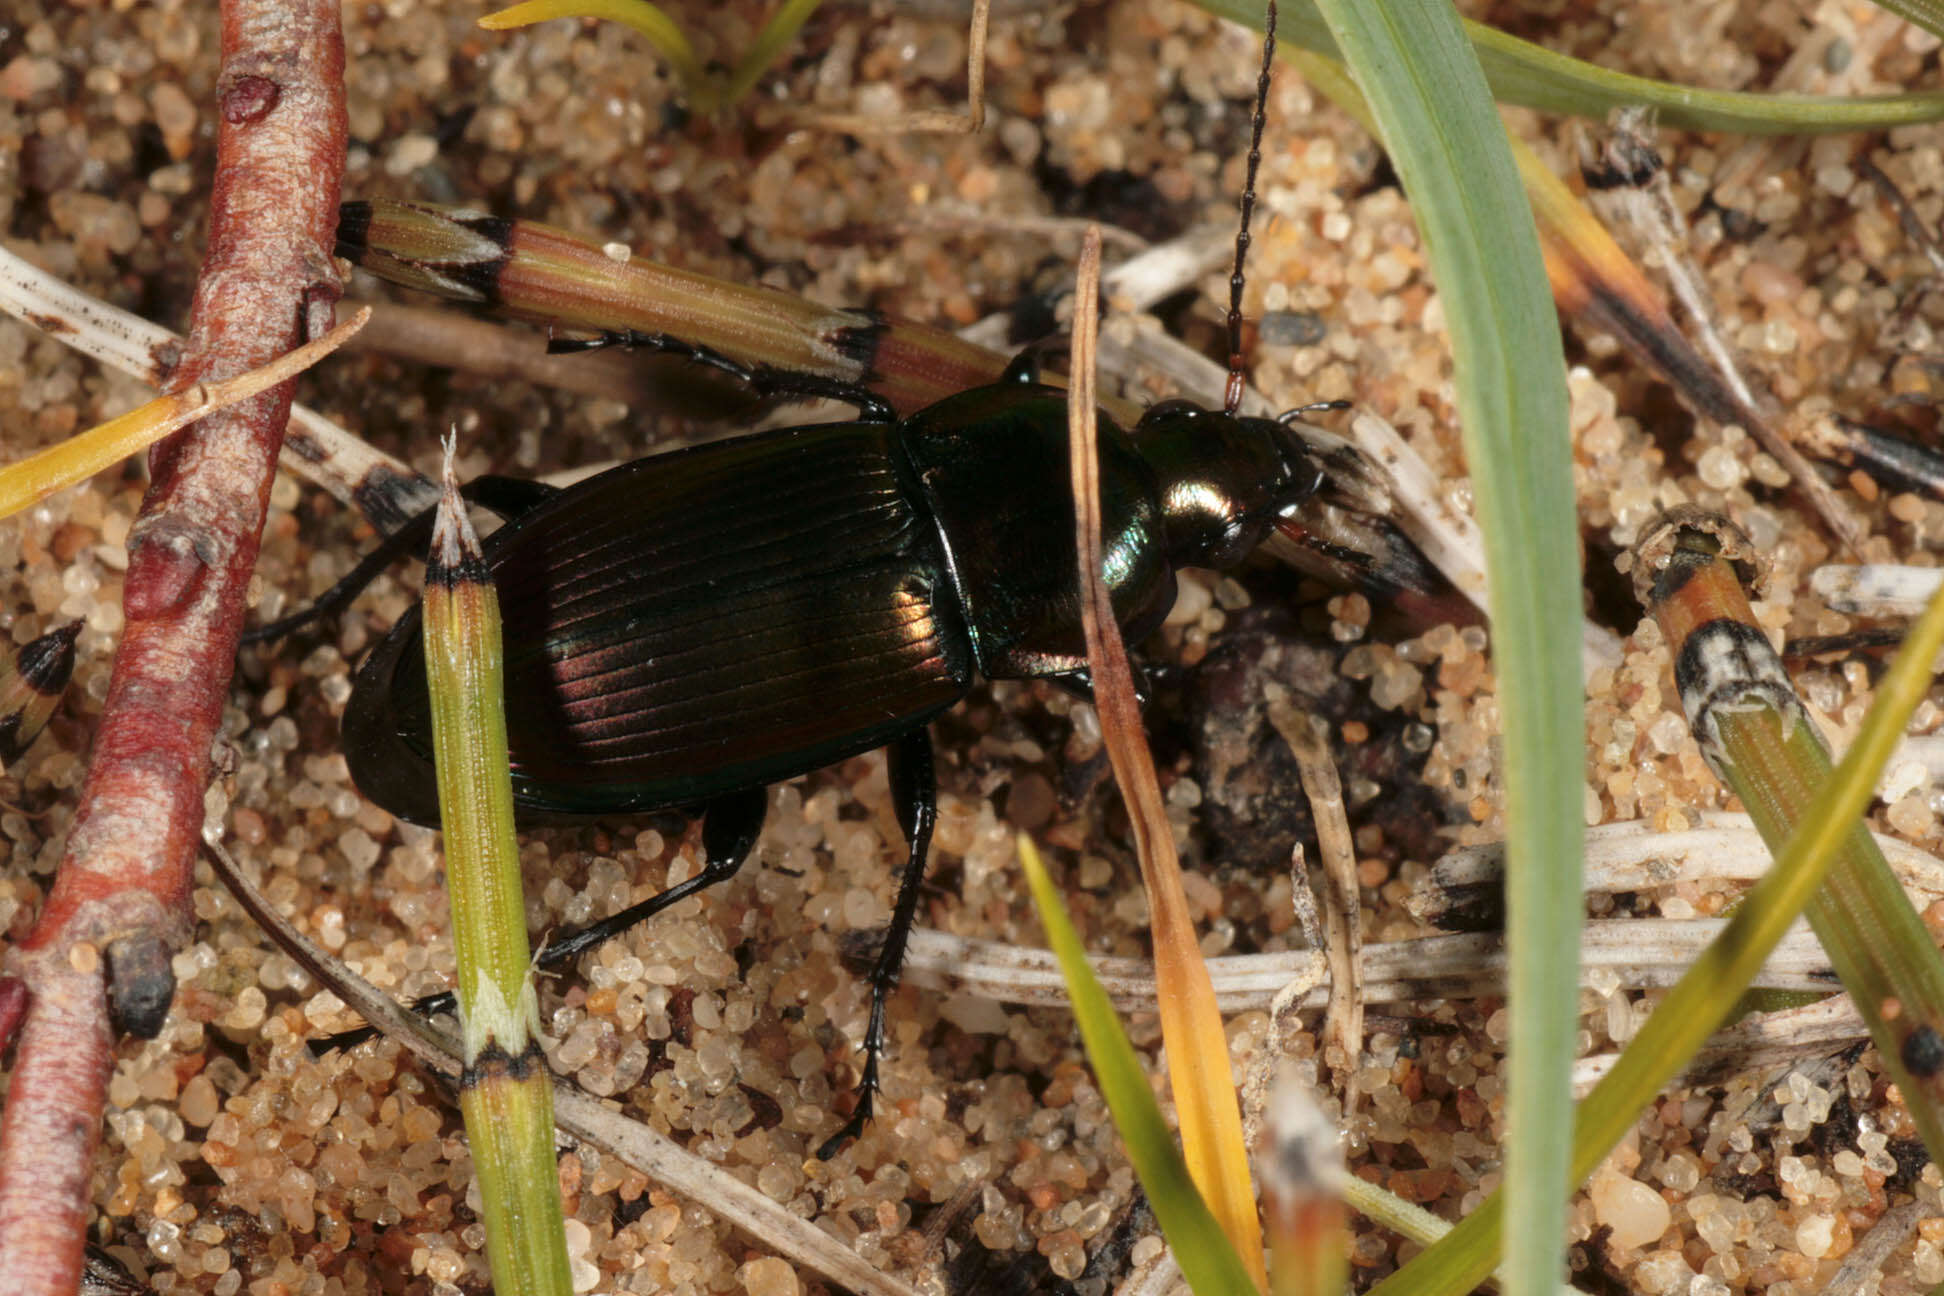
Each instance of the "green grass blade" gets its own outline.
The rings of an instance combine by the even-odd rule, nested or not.
[[[1932,91],[1878,96],[1828,96],[1705,90],[1612,71],[1552,51],[1476,22],[1462,23],[1497,100],[1543,111],[1602,119],[1616,107],[1647,106],[1656,109],[1663,126],[1751,134],[1807,134],[1871,130],[1944,119],[1944,93]],[[1332,58],[1343,57],[1315,0],[1297,0],[1280,8],[1279,33],[1290,42]],[[1202,8],[1248,27],[1262,28],[1262,6],[1258,0],[1195,0]],[[1887,7],[1934,32],[1940,7],[1932,0],[1902,0]]]
[[[1558,632],[1578,622],[1580,578],[1561,342],[1532,217],[1482,72],[1456,14],[1443,0],[1325,0],[1319,5],[1367,101],[1412,205],[1447,314],[1462,431],[1491,577],[1493,655],[1503,714],[1510,1010],[1507,1289],[1514,1296],[1556,1291],[1562,1269],[1571,1106],[1569,1075],[1576,1023],[1583,757],[1582,687],[1576,636]]]
[[[681,27],[660,8],[646,0],[529,0],[483,16],[478,25],[489,30],[504,30],[565,18],[593,18],[618,22],[637,32],[665,59],[686,93],[694,95],[704,83],[704,73],[693,47]]]
[[[1876,0],[1880,7],[1898,16],[1935,36],[1944,37],[1944,4],[1937,0]]]
[[[445,444],[444,490],[428,563],[422,612],[439,803],[457,965],[456,982],[464,1050],[459,1099],[477,1174],[494,1288],[505,1296],[571,1296],[573,1289],[554,1154],[551,1075],[537,1041],[538,1009],[529,956],[505,727],[502,641],[498,603],[477,538],[467,520],[453,468],[454,441]]]
[[[741,56],[722,96],[722,107],[733,107],[751,90],[794,38],[803,25],[819,6],[822,0],[784,0]]]
[[[1196,1188],[1152,1093],[1144,1071],[1086,957],[1085,949],[1031,840],[1021,834],[1018,851],[1050,945],[1060,964],[1091,1065],[1138,1175],[1185,1278],[1197,1296],[1257,1296],[1257,1287]]]
[[[1494,92],[1500,100],[1546,112],[1603,118],[1616,107],[1652,106],[1663,126],[1761,135],[1828,133],[1877,129],[1936,120],[1944,114],[1944,96],[1932,91],[1866,96],[1839,96],[1721,91],[1679,85],[1613,71],[1556,53],[1481,24],[1466,23]]]

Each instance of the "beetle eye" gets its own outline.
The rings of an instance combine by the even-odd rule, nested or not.
[[[1206,556],[1206,565],[1217,570],[1225,570],[1238,564],[1257,548],[1267,534],[1268,522],[1259,514],[1253,519],[1236,519],[1223,529],[1220,539],[1210,548]]]
[[[1286,424],[1270,423],[1271,437],[1290,477],[1295,480],[1303,479],[1315,471],[1315,458],[1309,446],[1299,434]]]

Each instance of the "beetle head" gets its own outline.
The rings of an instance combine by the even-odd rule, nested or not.
[[[1279,421],[1208,410],[1184,401],[1168,401],[1149,408],[1132,432],[1137,448],[1155,474],[1170,557],[1173,564],[1221,569],[1235,565],[1262,542],[1282,515],[1314,494],[1324,476],[1297,435]]]

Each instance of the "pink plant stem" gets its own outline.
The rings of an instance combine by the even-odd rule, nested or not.
[[[237,636],[290,401],[288,384],[178,434],[152,455],[153,481],[129,541],[124,631],[66,855],[35,928],[6,964],[29,990],[11,1086],[0,1128],[0,1268],[10,1296],[72,1296],[82,1273],[93,1161],[117,1029],[151,1037],[160,1030],[174,986],[169,961],[191,930],[190,892],[218,723],[233,667]],[[194,302],[190,346],[174,386],[240,374],[328,327],[340,286],[330,257],[346,135],[338,0],[226,0],[223,8],[218,147],[209,248]]]

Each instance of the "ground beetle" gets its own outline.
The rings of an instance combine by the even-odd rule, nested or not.
[[[760,392],[833,396],[859,406],[859,420],[778,430],[636,460],[564,489],[484,477],[468,492],[510,520],[484,543],[504,620],[507,716],[517,813],[528,824],[674,808],[702,812],[705,865],[695,876],[548,949],[562,959],[734,874],[753,848],[765,815],[767,785],[887,746],[893,798],[910,849],[889,931],[876,963],[856,1113],[819,1151],[826,1158],[868,1121],[877,1084],[886,999],[899,974],[935,818],[936,789],[927,723],[966,694],[975,679],[1044,678],[1087,691],[1069,480],[1065,392],[1039,382],[1036,352],[1017,359],[997,384],[953,395],[901,421],[871,392],[808,376],[753,369],[673,338],[613,335],[556,348],[622,344],[679,352],[734,374]],[[1230,305],[1231,383],[1220,412],[1177,401],[1150,408],[1129,433],[1100,416],[1103,573],[1124,635],[1136,641],[1156,629],[1172,604],[1177,566],[1227,568],[1249,555],[1285,512],[1317,491],[1322,476],[1297,434],[1282,421],[1238,416],[1241,276],[1274,35],[1265,47]],[[360,667],[343,724],[349,771],[367,796],[402,819],[438,823],[419,611],[412,609]],[[346,581],[351,587],[404,543],[404,532]]]

